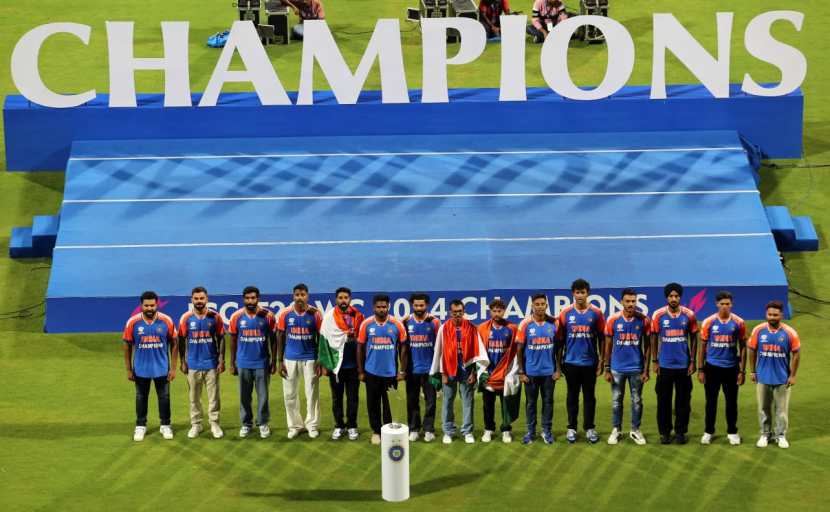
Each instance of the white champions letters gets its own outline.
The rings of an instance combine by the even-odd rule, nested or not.
[[[635,47],[631,36],[622,23],[606,17],[576,16],[558,24],[544,43],[541,52],[541,72],[546,83],[555,92],[571,100],[593,100],[607,98],[626,85],[635,63]],[[318,64],[338,103],[356,104],[370,70],[378,63],[382,103],[406,103],[410,102],[398,19],[378,19],[356,71],[348,67],[325,20],[306,22],[297,105],[313,104],[314,64]],[[186,21],[161,23],[164,54],[160,57],[133,56],[133,22],[106,22],[110,77],[110,107],[135,107],[137,103],[134,75],[137,70],[163,70],[165,78],[165,107],[192,106],[188,56],[189,25]],[[715,19],[717,35],[717,55],[710,54],[672,14],[657,13],[653,15],[651,99],[666,99],[665,60],[670,51],[716,99],[729,97],[730,48],[733,36],[733,13],[717,13]],[[269,57],[262,46],[252,23],[238,21],[234,23],[198,107],[216,106],[224,83],[250,83],[263,105],[288,105],[292,104]],[[465,18],[422,19],[422,103],[448,103],[448,66],[462,66],[480,58],[486,45],[485,31],[477,21]],[[772,27],[778,21],[786,22],[798,32],[802,29],[804,13],[783,10],[762,13],[749,22],[744,31],[743,44],[750,55],[777,68],[782,76],[777,84],[762,87],[747,72],[743,78],[741,91],[758,96],[783,96],[796,90],[805,81],[807,60],[799,50],[772,37]],[[88,46],[92,27],[75,23],[52,23],[33,28],[18,41],[11,56],[11,77],[19,92],[30,101],[49,108],[74,108],[97,97],[95,89],[69,95],[50,90],[41,78],[39,60],[42,44],[54,34],[72,34]],[[575,30],[584,25],[595,25],[605,34],[608,53],[605,76],[599,85],[591,89],[579,88],[571,79],[567,63],[569,41]],[[525,32],[527,16],[502,16],[500,101],[526,101]],[[461,44],[448,49],[446,32],[449,28],[461,33]],[[245,69],[232,72],[229,65],[237,52]]]

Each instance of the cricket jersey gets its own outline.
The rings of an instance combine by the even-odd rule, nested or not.
[[[586,366],[595,367],[598,363],[597,345],[602,346],[605,324],[605,317],[601,310],[591,304],[584,312],[579,310],[572,304],[561,311],[559,317],[559,338],[564,341],[564,363],[579,366]]]
[[[502,324],[495,322],[490,323],[490,328],[485,341],[488,356],[490,363],[487,370],[491,374],[501,360],[505,355],[514,339],[517,328],[514,324],[506,321]]]
[[[395,377],[397,373],[397,346],[405,341],[407,333],[402,323],[389,315],[384,322],[380,322],[373,316],[368,318],[361,324],[358,335],[358,343],[364,344],[366,352],[364,367],[364,372],[381,377]]]
[[[675,369],[687,369],[691,361],[689,349],[689,342],[690,336],[698,331],[697,321],[694,312],[686,307],[680,306],[678,313],[672,313],[666,305],[653,313],[651,332],[658,336],[658,360],[660,368]]]
[[[163,313],[157,312],[155,318],[151,321],[147,321],[143,314],[139,313],[130,318],[126,324],[123,334],[123,341],[132,345],[134,350],[133,369],[135,375],[144,378],[156,378],[166,376],[170,370],[169,359],[170,346],[174,346],[177,333],[172,319]]]
[[[426,316],[423,321],[418,321],[413,314],[406,319],[404,323],[407,333],[407,337],[410,349],[409,354],[411,365],[411,373],[416,374],[428,374],[430,370],[433,360],[436,339],[440,324],[439,320],[429,315]]]
[[[739,365],[739,342],[746,339],[746,326],[743,319],[733,314],[724,322],[717,314],[713,314],[704,320],[701,329],[700,339],[705,346],[706,362],[711,365],[724,368],[732,368]]]
[[[275,328],[276,324],[273,313],[263,308],[259,308],[254,315],[249,315],[244,307],[235,312],[230,320],[229,333],[237,336],[236,367],[247,369],[259,369],[268,368],[270,364],[269,358],[270,354],[268,343],[269,335]]]
[[[800,351],[800,340],[796,331],[788,325],[781,323],[777,329],[773,329],[765,322],[755,327],[748,342],[748,347],[757,351],[756,373],[758,383],[770,385],[780,385],[786,383],[790,375],[790,354]]]
[[[610,364],[612,371],[620,373],[643,373],[643,345],[648,339],[651,323],[646,316],[636,311],[631,319],[626,319],[621,312],[610,317],[606,323],[605,334],[612,338],[612,350]]]
[[[527,317],[520,324],[517,331],[516,343],[525,344],[524,357],[524,369],[527,376],[535,377],[552,376],[556,370],[556,365],[554,356],[556,331],[555,321],[546,320],[542,322],[537,322],[531,317]]]
[[[280,311],[277,322],[277,329],[285,332],[285,359],[297,361],[304,360],[317,360],[317,340],[320,327],[322,323],[322,316],[318,310],[311,311],[307,310],[299,314],[293,306],[288,306]]]
[[[195,311],[188,311],[181,316],[179,324],[178,335],[186,339],[187,345],[186,361],[189,369],[200,371],[215,369],[218,365],[218,352],[217,339],[224,335],[224,324],[220,315],[215,311],[208,309],[204,316],[200,317]]]

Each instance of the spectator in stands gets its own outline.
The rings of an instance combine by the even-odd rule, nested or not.
[[[532,11],[532,24],[527,26],[527,31],[533,38],[533,43],[543,43],[549,33],[556,24],[568,18],[569,16],[565,9],[564,3],[560,0],[534,0]]]
[[[501,37],[500,28],[500,16],[503,14],[510,14],[510,9],[508,0],[481,0],[479,7],[480,14],[479,18],[486,31],[488,39],[497,38]]]
[[[298,40],[302,40],[304,31],[303,26],[304,21],[309,20],[321,20],[325,19],[324,7],[320,0],[283,0],[297,15],[299,19],[299,23],[293,26],[292,31],[292,37]]]

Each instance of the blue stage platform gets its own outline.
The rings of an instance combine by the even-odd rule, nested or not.
[[[498,102],[498,89],[451,89],[447,104],[420,104],[420,91],[410,91],[410,104],[381,104],[379,91],[364,91],[356,105],[339,105],[330,92],[315,93],[315,106],[262,106],[254,93],[222,94],[216,107],[189,107],[163,108],[163,96],[159,94],[140,94],[136,108],[108,108],[108,95],[102,94],[80,108],[52,109],[34,105],[21,96],[9,96],[5,98],[4,117],[7,169],[18,171],[64,170],[72,143],[79,140],[194,139],[371,135],[483,134],[532,133],[541,130],[550,133],[583,133],[588,138],[599,132],[698,131],[726,130],[736,132],[759,146],[765,158],[797,158],[801,156],[804,99],[800,89],[784,97],[758,97],[742,93],[738,84],[731,86],[729,99],[716,99],[701,85],[669,85],[666,100],[650,100],[647,86],[628,86],[608,98],[596,101],[577,101],[565,99],[546,88],[530,88],[527,92],[528,101]],[[197,104],[202,95],[194,94],[192,103]],[[291,101],[296,102],[296,94],[290,94]]]
[[[637,286],[645,310],[663,305],[662,285],[675,280],[687,286],[686,302],[702,315],[714,312],[714,294],[724,287],[734,292],[737,312],[748,318],[760,318],[766,300],[787,300],[787,284],[756,184],[757,176],[735,131],[570,134],[532,133],[324,137],[105,141],[78,141],[73,144],[47,297],[46,329],[51,332],[117,331],[138,304],[137,297],[146,288],[161,293],[165,311],[176,317],[186,310],[191,287],[204,284],[225,317],[237,308],[242,287],[254,283],[264,291],[263,301],[274,308],[286,303],[293,284],[304,281],[324,307],[337,286],[350,286],[367,305],[373,292],[391,292],[396,314],[407,312],[405,297],[415,289],[430,292],[438,301],[439,315],[450,299],[463,297],[472,318],[479,319],[493,296],[508,299],[513,318],[526,313],[529,295],[541,289],[550,293],[553,311],[567,303],[571,280],[582,276],[593,283],[596,303],[608,311],[619,307],[614,297],[622,287]]]

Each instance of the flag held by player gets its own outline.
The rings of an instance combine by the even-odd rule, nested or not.
[[[340,308],[334,307],[325,313],[321,324],[318,351],[318,358],[320,363],[328,370],[337,376],[343,361],[343,355],[345,346],[349,338],[350,329]]]
[[[430,374],[439,376],[443,373],[455,378],[458,367],[458,361],[456,333],[457,328],[451,319],[445,322],[439,331],[436,339],[434,356]],[[465,368],[475,364],[478,378],[480,382],[488,379],[487,368],[489,361],[483,341],[476,327],[465,318],[460,325],[462,341],[461,342],[463,362]]]

